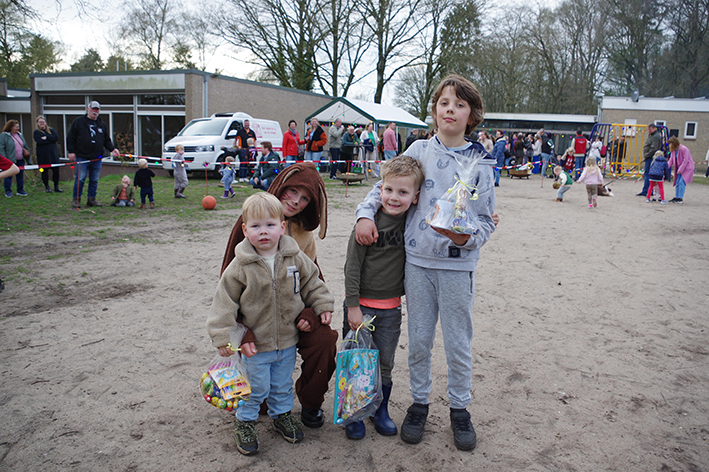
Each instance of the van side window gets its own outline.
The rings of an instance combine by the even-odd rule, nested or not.
[[[241,122],[239,121],[233,121],[230,125],[228,131],[227,129],[226,137],[228,138],[232,137],[232,138],[236,136],[237,132],[243,127]]]

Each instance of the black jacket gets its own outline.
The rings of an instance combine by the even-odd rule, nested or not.
[[[75,119],[71,126],[67,135],[67,152],[76,154],[79,157],[86,159],[95,159],[104,154],[104,148],[111,152],[115,149],[110,137],[108,128],[100,118],[94,121],[85,115]]]

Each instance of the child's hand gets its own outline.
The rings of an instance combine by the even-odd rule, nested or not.
[[[320,314],[321,323],[325,325],[330,325],[330,324],[332,320],[332,312],[324,312]]]
[[[312,328],[310,324],[307,320],[303,319],[299,320],[296,326],[300,331],[307,332],[311,332]]]
[[[114,201],[115,199],[115,197],[111,197],[111,200]]]
[[[227,346],[222,346],[218,348],[219,355],[223,357],[229,357],[233,355],[235,353]]]
[[[348,307],[348,322],[351,329],[355,330],[362,324],[363,320],[363,315],[359,306],[355,307]]]
[[[432,229],[440,234],[449,238],[454,243],[459,246],[464,246],[470,238],[470,234],[460,234],[449,230],[438,228],[431,226]]]
[[[378,240],[378,232],[374,221],[367,218],[360,218],[356,224],[355,238],[357,243],[364,246],[368,246],[371,245]]]
[[[491,216],[495,226],[496,228],[498,225],[500,220],[500,216],[498,214],[494,213],[490,215]]]
[[[240,346],[240,350],[242,354],[248,358],[249,358],[256,354],[258,351],[253,342],[248,342],[250,343],[245,343]]]

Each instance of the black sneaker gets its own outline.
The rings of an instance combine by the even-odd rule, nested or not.
[[[259,446],[256,428],[256,421],[242,421],[237,419],[236,427],[234,432],[238,451],[245,455],[252,455],[258,452]]]
[[[470,419],[470,413],[465,409],[455,409],[451,408],[450,411],[451,427],[453,431],[455,446],[460,450],[468,451],[474,449],[476,445],[476,433]]]
[[[409,408],[402,424],[400,436],[403,441],[412,444],[418,444],[422,439],[427,418],[429,407],[428,405],[414,403]]]
[[[682,204],[683,204],[683,199],[681,198],[675,198],[673,202],[673,203]]]
[[[323,411],[320,409],[312,409],[302,408],[301,416],[301,420],[304,425],[310,428],[319,428],[323,426],[324,422]]]
[[[274,430],[280,433],[287,442],[294,443],[299,442],[304,438],[304,434],[302,430],[302,423],[289,412],[280,415],[274,420],[273,425]]]

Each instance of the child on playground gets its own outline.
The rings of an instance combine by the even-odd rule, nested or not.
[[[186,171],[186,165],[184,159],[184,146],[178,143],[175,147],[176,154],[173,156],[172,160],[174,180],[174,198],[187,198],[182,194],[188,185],[188,179]]]
[[[564,195],[571,187],[573,183],[573,180],[570,174],[565,169],[558,165],[554,169],[554,174],[557,176],[558,182],[560,186],[558,188],[556,202],[562,202]]]
[[[235,177],[235,171],[233,165],[234,161],[234,157],[228,155],[225,159],[225,163],[220,170],[222,177],[221,182],[223,183],[224,191],[224,195],[220,197],[224,199],[232,197],[236,194],[231,187]]]
[[[432,115],[439,132],[430,139],[414,141],[406,153],[421,163],[427,181],[420,189],[419,204],[408,213],[405,234],[405,287],[408,315],[410,389],[413,399],[402,425],[400,436],[407,443],[416,444],[422,440],[429,410],[429,398],[432,388],[432,352],[438,319],[441,323],[448,367],[448,396],[450,403],[450,417],[455,447],[462,450],[472,450],[476,444],[476,435],[467,408],[471,400],[472,376],[472,339],[473,333],[472,312],[474,301],[474,275],[482,246],[487,242],[494,229],[493,213],[495,202],[493,160],[480,143],[466,141],[466,137],[482,120],[484,109],[482,98],[474,84],[459,75],[449,75],[439,84],[432,97]],[[478,198],[470,202],[472,206],[469,214],[480,230],[474,235],[457,233],[450,230],[434,228],[426,223],[426,216],[432,211],[437,200],[456,183],[456,179],[474,157],[481,157],[469,184],[475,187]],[[371,244],[379,238],[382,245],[389,242],[380,239],[373,220],[381,203],[380,187],[378,183],[357,210],[356,241],[361,244]]]
[[[235,436],[238,451],[246,455],[256,454],[259,447],[256,426],[261,403],[267,399],[268,414],[273,420],[273,427],[289,443],[300,442],[304,436],[301,422],[291,414],[294,400],[292,375],[295,367],[296,345],[302,325],[298,317],[307,306],[319,315],[331,316],[334,306],[334,299],[319,276],[319,269],[311,259],[300,250],[296,241],[285,234],[285,219],[282,203],[273,195],[263,191],[251,196],[244,202],[242,210],[242,228],[246,238],[236,246],[234,258],[221,276],[207,321],[208,332],[220,355],[226,357],[235,354],[229,346],[229,333],[236,325],[237,314],[243,316],[242,323],[253,332],[256,341],[242,345],[241,349],[247,374],[252,390],[248,400],[237,408]]]
[[[398,429],[388,414],[388,403],[392,388],[392,371],[401,329],[401,297],[404,293],[404,269],[405,264],[404,235],[407,211],[412,204],[416,204],[424,177],[420,162],[410,157],[402,155],[384,162],[381,167],[382,176],[381,195],[382,205],[373,218],[381,244],[366,246],[357,243],[354,228],[349,239],[345,269],[345,286],[346,296],[343,323],[343,338],[350,329],[355,330],[363,323],[363,315],[374,317],[372,337],[379,352],[383,398],[382,402],[372,418],[376,431],[383,435],[395,435]],[[346,425],[345,432],[348,439],[363,439],[367,430],[362,420]]]
[[[141,209],[145,208],[146,196],[148,197],[151,209],[155,208],[152,183],[152,177],[155,177],[154,172],[148,168],[148,161],[145,159],[139,159],[138,164],[139,170],[135,173],[134,180],[134,184],[136,187],[140,187],[141,204],[139,208]]]
[[[667,159],[665,158],[664,151],[660,150],[654,154],[653,159],[648,172],[650,182],[646,199],[646,203],[651,203],[651,199],[653,194],[653,189],[657,186],[660,196],[660,203],[664,205],[668,203],[665,199],[663,181],[666,180],[670,181],[671,175]]]
[[[589,155],[586,160],[585,166],[577,182],[585,182],[589,206],[589,208],[593,208],[597,207],[598,186],[603,184],[603,176],[599,167],[595,156]]]
[[[134,191],[132,186],[130,177],[125,174],[122,178],[121,183],[115,186],[112,192],[111,201],[111,206],[116,206],[123,207],[128,206],[130,207],[134,206]]]

